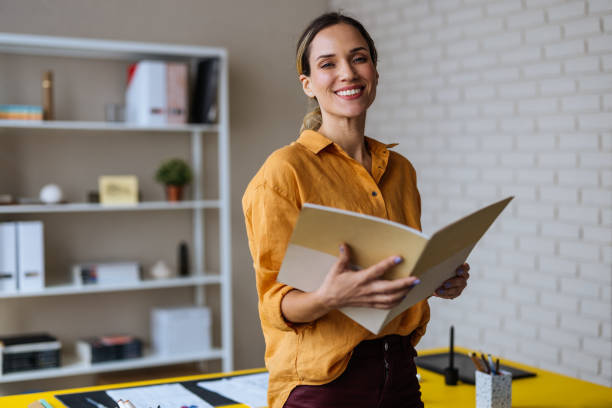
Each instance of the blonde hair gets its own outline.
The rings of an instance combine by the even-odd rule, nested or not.
[[[302,75],[310,76],[309,53],[310,44],[317,33],[323,29],[330,26],[342,23],[348,24],[357,29],[366,41],[368,45],[371,59],[375,66],[377,62],[377,52],[373,41],[371,37],[360,22],[352,18],[337,12],[326,13],[313,20],[304,31],[299,39],[296,51],[296,68],[298,75]],[[321,109],[316,98],[311,98],[311,108],[304,118],[301,126],[300,133],[305,130],[318,130],[322,123]]]

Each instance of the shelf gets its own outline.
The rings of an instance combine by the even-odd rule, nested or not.
[[[221,205],[219,200],[200,200],[198,201],[188,201],[174,202],[158,201],[142,202],[132,205],[104,205],[92,203],[47,204],[49,205],[41,204],[32,205],[28,204],[18,205],[0,205],[0,214],[47,213],[88,212],[130,211],[146,211],[169,210],[209,209],[219,209]]]
[[[159,355],[150,353],[141,358],[102,363],[91,364],[86,364],[75,356],[63,356],[64,363],[61,367],[12,373],[0,375],[0,383],[8,383],[12,382],[32,380],[98,373],[141,368],[185,363],[198,361],[219,359],[223,358],[223,350],[218,348],[208,350],[196,353],[188,353],[176,355]]]
[[[56,56],[104,59],[134,60],[147,59],[184,59],[216,57],[227,58],[227,52],[224,48],[156,43],[148,43],[124,41],[97,39],[42,36],[26,34],[0,33],[0,52],[31,55]]]
[[[116,285],[87,285],[77,286],[73,284],[69,284],[57,285],[45,287],[42,291],[30,292],[0,293],[0,299],[65,295],[74,295],[107,292],[146,290],[163,288],[182,287],[194,286],[210,284],[219,284],[221,281],[221,277],[215,273],[201,275],[182,278],[177,278],[154,280],[145,280],[136,284]]]
[[[157,125],[140,125],[121,122],[72,121],[49,121],[27,120],[8,120],[4,119],[0,121],[0,128],[11,129],[47,129],[70,130],[98,130],[102,131],[139,132],[145,131],[162,132],[218,132],[218,125],[214,124],[188,124],[166,125],[161,126]]]

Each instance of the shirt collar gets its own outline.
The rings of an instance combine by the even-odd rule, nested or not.
[[[317,154],[328,146],[334,143],[322,134],[313,130],[304,130],[300,135],[297,142],[316,154]],[[375,154],[383,152],[398,145],[398,143],[386,144],[379,142],[376,140],[366,136],[366,141],[371,152]]]

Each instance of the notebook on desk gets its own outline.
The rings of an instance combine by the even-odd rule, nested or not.
[[[449,353],[439,353],[420,356],[415,358],[415,364],[419,367],[444,375],[444,371],[449,363]],[[475,384],[475,369],[474,364],[468,355],[456,352],[454,354],[454,365],[459,371],[459,380],[468,384]],[[514,367],[503,364],[500,364],[500,368],[511,373],[513,380],[522,378],[533,377],[537,375],[535,373],[527,371]]]

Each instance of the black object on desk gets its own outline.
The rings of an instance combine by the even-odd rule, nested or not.
[[[444,375],[449,359],[449,353],[439,353],[420,356],[415,358],[415,364],[419,367]],[[473,363],[469,356],[462,353],[454,352],[454,365],[459,371],[459,380],[468,384],[475,384],[475,368]],[[534,377],[535,373],[502,364],[500,364],[500,369],[512,373],[512,380],[523,378]]]
[[[452,326],[450,327],[449,362],[449,366],[445,368],[444,372],[445,378],[445,385],[457,385],[458,380],[459,376],[459,370],[455,367],[454,362],[454,355],[455,357],[454,348],[454,327]]]

